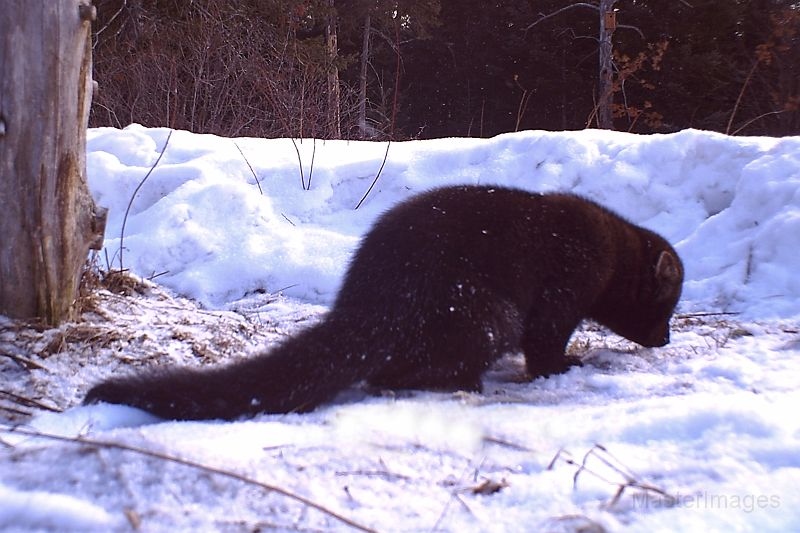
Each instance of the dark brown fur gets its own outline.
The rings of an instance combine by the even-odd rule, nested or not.
[[[573,362],[563,354],[571,334],[583,318],[591,318],[642,346],[661,346],[669,342],[669,320],[681,292],[683,269],[675,250],[660,236],[630,223],[591,201],[569,194],[538,194],[500,187],[462,186],[437,189],[411,198],[385,213],[367,234],[354,257],[332,308],[321,324],[308,329],[267,352],[229,366],[206,370],[176,369],[110,380],[91,389],[84,402],[103,401],[133,405],[170,419],[229,418],[260,412],[306,411],[332,399],[339,391],[363,380],[376,387],[480,390],[482,373],[498,358],[509,351],[523,351],[531,378],[565,371]]]

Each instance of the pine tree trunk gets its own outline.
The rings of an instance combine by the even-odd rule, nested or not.
[[[0,15],[0,199],[0,313],[14,318],[39,319],[51,326],[70,317],[78,292],[79,281],[89,248],[101,248],[106,211],[96,207],[88,190],[85,167],[86,133],[91,96],[91,56],[90,23],[94,16],[94,8],[85,0],[4,0]]]

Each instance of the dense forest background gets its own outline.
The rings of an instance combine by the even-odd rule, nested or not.
[[[90,120],[91,126],[124,126],[132,122],[230,136],[402,139],[453,136],[487,136],[524,129],[569,130],[597,126],[599,10],[590,2],[567,0],[164,0],[95,0],[99,14],[94,28],[95,80],[99,83]],[[669,132],[691,127],[743,135],[800,135],[800,2],[776,0],[604,0],[615,8],[616,29],[613,33],[613,129],[642,133]]]

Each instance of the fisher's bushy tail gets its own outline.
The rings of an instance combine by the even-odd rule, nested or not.
[[[86,395],[83,404],[102,402],[128,405],[145,410],[165,419],[187,420],[196,419],[231,419],[259,413],[281,413],[309,411],[335,397],[338,392],[366,378],[371,374],[371,362],[353,347],[358,341],[340,330],[335,324],[325,321],[295,335],[268,352],[218,368],[179,368],[156,370],[136,375],[114,378],[96,385]]]

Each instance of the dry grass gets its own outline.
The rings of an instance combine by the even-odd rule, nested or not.
[[[303,326],[314,314],[299,315],[279,328],[271,318],[264,319],[259,311],[246,310],[242,313],[204,310],[194,301],[175,296],[153,283],[120,271],[102,272],[88,267],[83,279],[81,296],[77,304],[82,313],[78,319],[55,328],[44,328],[39,323],[20,321],[0,321],[0,420],[20,421],[32,413],[31,402],[38,402],[61,410],[79,402],[90,385],[114,374],[132,372],[141,367],[181,365],[210,365],[245,356],[277,340],[288,330]],[[271,296],[263,295],[262,303],[269,303]]]

